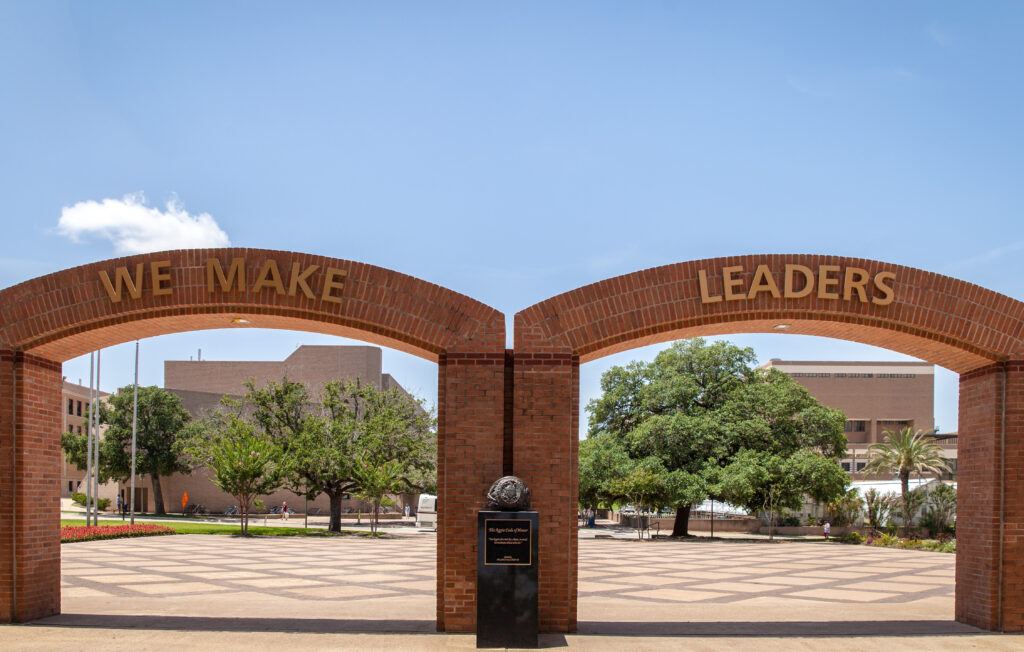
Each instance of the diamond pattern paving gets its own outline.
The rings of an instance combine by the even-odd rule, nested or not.
[[[435,608],[435,537],[426,534],[379,540],[355,538],[241,538],[197,535],[77,543],[63,546],[62,595],[64,612],[71,614],[167,614],[242,617],[401,619],[432,622]],[[766,612],[744,612],[743,608],[806,606],[804,613],[829,621],[857,617],[884,618],[952,615],[954,555],[816,543],[761,544],[581,539],[579,597],[581,621],[605,619],[679,621],[712,616],[760,619]],[[731,610],[714,606],[734,604]]]

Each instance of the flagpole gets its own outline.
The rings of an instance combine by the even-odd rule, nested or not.
[[[133,410],[132,429],[131,452],[130,498],[130,507],[131,519],[130,524],[134,526],[135,516],[135,493],[136,459],[137,423],[138,403],[138,380],[139,358],[139,342],[136,340],[135,355],[134,388],[133,391]]]
[[[92,453],[92,422],[94,410],[95,394],[94,388],[95,376],[95,352],[90,352],[90,359],[89,386],[89,409],[87,415],[86,431],[87,441],[87,451],[85,483],[85,488],[86,526],[91,525],[91,499]]]
[[[98,488],[99,490],[99,458],[100,436],[100,415],[99,417],[101,399],[100,395],[101,373],[101,349],[96,354],[96,391],[95,424],[93,451],[94,456],[93,467],[93,525],[98,525],[99,506]]]

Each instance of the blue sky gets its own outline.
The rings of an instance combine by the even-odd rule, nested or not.
[[[1024,183],[1024,75],[1024,6],[1019,3],[787,3],[567,2],[467,3],[32,2],[0,3],[0,184],[5,241],[0,252],[0,286],[118,253],[123,232],[57,229],[64,208],[142,193],[155,212],[172,200],[191,215],[208,214],[232,244],[323,253],[394,268],[471,295],[508,313],[587,282],[651,266],[709,256],[763,252],[806,252],[864,256],[950,274],[1019,298],[1024,297]],[[143,382],[160,384],[163,358],[186,359],[201,347],[207,359],[282,358],[299,343],[337,341],[303,333],[192,333],[144,341]],[[730,338],[755,347],[761,358],[895,359],[897,354],[850,343],[766,334]],[[431,400],[436,395],[435,365],[388,351],[386,369]],[[955,375],[938,375],[936,411],[940,428],[955,430]],[[590,363],[582,369],[582,396],[595,393],[600,372],[610,365],[655,354],[655,346]],[[106,352],[104,387],[130,382],[130,346]],[[66,364],[68,378],[86,377],[87,362]]]

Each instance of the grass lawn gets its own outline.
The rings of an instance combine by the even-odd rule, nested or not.
[[[344,530],[339,533],[333,533],[323,529],[305,529],[296,527],[259,526],[250,524],[249,533],[254,536],[331,537],[348,536],[369,537],[372,535],[367,531]],[[239,535],[241,526],[235,524],[196,523],[188,522],[160,522],[159,525],[163,525],[172,529],[179,534],[196,534]],[[85,526],[85,519],[61,519],[61,526]],[[378,539],[389,536],[384,534],[377,534]],[[120,523],[108,523],[113,526]],[[101,521],[101,525],[109,524]]]

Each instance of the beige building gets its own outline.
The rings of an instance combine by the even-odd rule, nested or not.
[[[88,428],[87,419],[90,397],[90,388],[70,382],[65,379],[63,383],[62,396],[63,410],[63,431],[84,434]],[[60,483],[62,497],[69,497],[73,492],[84,491],[84,485],[85,471],[71,464],[62,456],[62,463]],[[112,497],[116,496],[116,491],[111,484],[110,487],[101,486],[99,494],[103,497]],[[101,400],[106,400],[109,394],[101,391],[99,395]],[[107,426],[101,426],[101,437]],[[108,489],[109,496],[104,493],[104,488]]]
[[[179,396],[185,408],[194,418],[217,408],[224,396],[239,397],[245,394],[248,380],[259,386],[286,378],[306,385],[312,397],[318,396],[327,382],[335,380],[358,380],[381,389],[402,388],[390,375],[382,372],[382,351],[379,347],[302,345],[283,361],[164,361],[164,384],[166,389]],[[182,496],[187,492],[189,503],[203,506],[212,513],[219,513],[236,504],[236,500],[216,487],[207,469],[198,469],[191,474],[178,474],[160,478],[167,512],[182,512]],[[301,513],[306,505],[303,498],[290,491],[281,490],[262,498],[267,508],[288,504],[289,508]],[[135,499],[150,512],[154,507],[149,489],[151,479],[139,477],[136,487],[146,487],[145,494]],[[311,512],[329,513],[328,496],[322,495],[307,504]],[[351,498],[343,501],[342,510],[366,509],[367,504]]]
[[[848,441],[848,457],[842,461],[843,468],[850,472],[855,479],[862,476],[861,472],[867,463],[869,445],[884,440],[883,433],[909,427],[929,433],[934,433],[934,366],[925,362],[859,362],[791,361],[774,359],[763,366],[782,371],[807,388],[810,393],[823,404],[842,411],[847,417],[845,428]],[[955,474],[957,433],[935,435]]]

